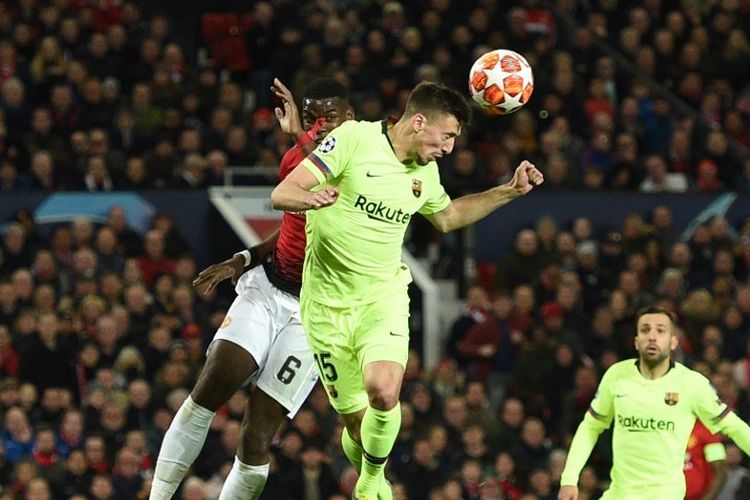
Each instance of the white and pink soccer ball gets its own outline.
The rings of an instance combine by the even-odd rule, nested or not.
[[[488,52],[479,57],[472,66],[469,77],[469,89],[473,99],[489,114],[505,115],[510,114],[518,110],[529,101],[534,89],[534,77],[531,67],[525,58],[516,52],[505,49],[497,49]]]

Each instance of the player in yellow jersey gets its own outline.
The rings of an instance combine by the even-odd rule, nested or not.
[[[401,249],[407,224],[415,212],[421,213],[437,228],[444,232],[470,225],[544,181],[541,173],[528,161],[521,162],[510,183],[451,201],[441,184],[436,160],[453,152],[456,138],[470,119],[470,109],[461,94],[439,83],[421,83],[412,91],[401,119],[378,122],[349,121],[331,133],[272,193],[273,207],[289,211],[307,211],[307,241],[301,298],[302,321],[331,404],[343,416],[346,426],[342,439],[344,451],[361,474],[354,491],[357,499],[383,498],[383,470],[400,425],[399,393],[408,353],[408,303],[407,286],[411,279],[408,267],[401,262]]]
[[[703,375],[671,360],[671,353],[678,345],[673,316],[663,308],[651,307],[639,312],[635,340],[638,358],[622,361],[611,366],[605,373],[590,407],[573,439],[561,480],[559,500],[576,500],[578,495],[577,485],[580,472],[585,464],[600,433],[614,423],[613,442],[614,455],[610,487],[601,498],[615,500],[677,500],[685,497],[684,459],[689,437],[697,417],[712,433],[721,432],[731,438],[746,454],[750,454],[750,427],[732,412],[720,398]]]

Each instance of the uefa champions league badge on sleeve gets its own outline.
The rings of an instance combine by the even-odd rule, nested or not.
[[[324,155],[333,151],[336,145],[336,137],[327,137],[320,145],[317,150]]]

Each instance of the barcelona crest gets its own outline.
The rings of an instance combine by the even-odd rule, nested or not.
[[[422,190],[422,181],[417,179],[413,179],[412,182],[412,192],[414,196],[418,198],[421,196]]]
[[[679,394],[675,392],[666,392],[665,395],[664,401],[667,405],[672,406],[676,405],[679,401]]]

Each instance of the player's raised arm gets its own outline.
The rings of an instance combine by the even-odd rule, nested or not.
[[[526,194],[543,182],[543,174],[531,163],[525,160],[516,169],[513,179],[507,183],[479,193],[468,195],[455,199],[442,211],[432,214],[424,215],[439,231],[446,232],[469,225],[481,219],[516,198]]]
[[[614,414],[613,395],[610,381],[612,376],[611,369],[604,374],[596,395],[576,432],[572,441],[560,482],[561,486],[559,500],[577,500],[577,486],[580,473],[587,461],[597,441],[600,434],[610,426]]]
[[[270,90],[281,100],[282,105],[274,109],[275,114],[280,126],[281,130],[295,140],[295,144],[307,155],[314,150],[317,145],[315,141],[321,131],[325,118],[320,117],[310,126],[309,130],[305,130],[301,121],[299,110],[294,100],[293,93],[276,77]]]

